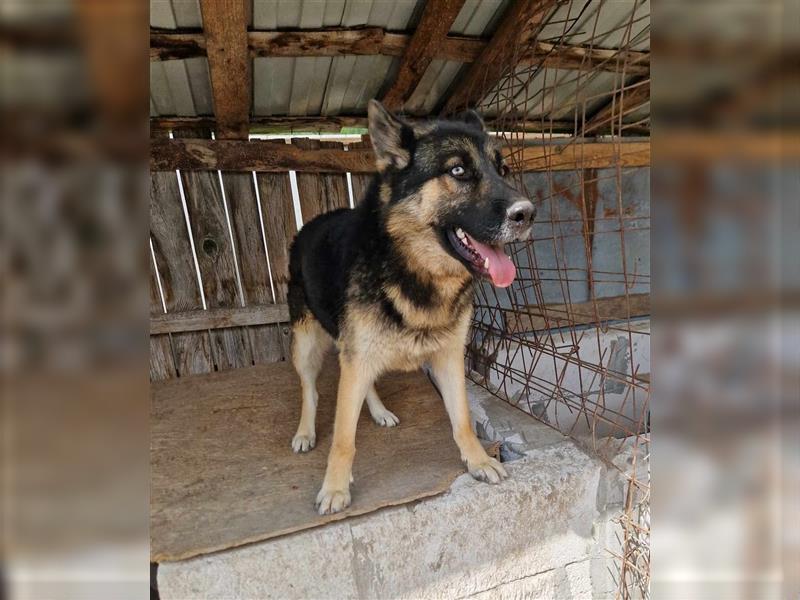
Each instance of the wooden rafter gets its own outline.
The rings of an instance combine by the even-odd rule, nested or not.
[[[375,171],[374,155],[370,148],[353,147],[346,151],[342,149],[303,149],[293,144],[277,145],[263,140],[243,141],[236,140],[168,139],[151,139],[150,169],[154,171],[185,170],[216,170],[274,172],[286,172],[290,170],[305,172],[337,172],[370,173]],[[505,151],[512,169],[524,171],[569,170],[588,168],[605,168],[617,165],[627,167],[650,166],[650,143],[646,141],[609,143],[572,141],[572,143],[505,147]]]
[[[294,133],[298,132],[325,133],[340,133],[343,128],[354,128],[367,129],[367,116],[345,115],[336,116],[280,116],[276,117],[266,116],[253,117],[250,122],[251,133]],[[496,120],[489,118],[484,120],[491,131],[506,130],[511,124],[514,132],[543,133],[576,133],[574,120],[552,121],[545,119],[514,119]],[[200,127],[216,130],[216,123],[213,117],[189,117],[167,116],[150,118],[151,131],[158,131]],[[637,134],[647,135],[647,128],[642,128]],[[601,133],[605,130],[600,128],[595,133]],[[416,121],[413,117],[408,120]]]
[[[249,50],[252,57],[325,57],[355,55],[378,55],[402,57],[413,36],[405,33],[392,33],[376,27],[365,28],[294,31],[252,31],[248,33]],[[626,72],[632,75],[646,75],[650,68],[650,52],[605,49],[580,46],[537,42],[528,46],[519,57],[519,65],[541,64],[551,68],[618,71],[620,63],[625,62]],[[189,58],[206,55],[206,41],[202,31],[180,32],[152,31],[150,35],[150,61],[156,61]],[[489,42],[482,38],[451,35],[444,37],[432,58],[469,63],[475,61],[487,46]]]
[[[495,86],[513,65],[519,63],[520,48],[525,48],[536,33],[544,20],[557,4],[557,0],[519,0],[510,4],[491,40],[458,83],[443,107],[443,113],[448,114],[476,106]]]
[[[204,27],[215,115],[217,123],[216,136],[223,139],[246,139],[248,135],[252,90],[252,71],[247,39],[248,7],[245,0],[201,0]]]
[[[618,119],[634,112],[650,101],[650,79],[643,79],[615,91],[610,101],[598,110],[591,118],[587,120],[582,131],[583,135],[589,135],[601,130],[611,130],[618,133]]]
[[[412,94],[445,40],[452,25],[464,4],[465,0],[429,0],[425,5],[421,18],[415,31],[405,49],[395,79],[382,98],[384,105],[391,110],[398,110]]]

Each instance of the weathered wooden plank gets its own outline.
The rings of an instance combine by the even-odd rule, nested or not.
[[[353,197],[354,205],[359,204],[364,198],[371,182],[373,177],[372,175],[362,174],[351,174],[351,180],[353,192]]]
[[[214,111],[217,122],[216,137],[223,139],[246,139],[248,135],[251,100],[252,96],[252,69],[247,37],[248,9],[245,0],[201,0],[201,5],[214,107]]]
[[[262,227],[252,174],[225,172],[222,178],[228,200],[232,227],[238,252],[242,289],[247,306],[266,305],[274,305],[275,301],[270,283],[270,268],[265,254]],[[252,359],[255,364],[278,361],[286,358],[287,349],[282,343],[279,324],[257,325],[249,328],[252,351]],[[284,176],[288,181],[288,174]]]
[[[241,306],[241,299],[238,291],[234,253],[227,225],[220,184],[217,173],[206,171],[187,171],[181,173],[195,246],[199,269],[201,274],[207,307],[212,308]],[[246,332],[240,329],[232,329],[210,334],[218,370],[252,365],[252,358]]]
[[[166,336],[151,336],[149,341],[150,349],[149,355],[150,381],[158,381],[178,376],[177,375],[170,337]],[[163,307],[155,269],[152,259],[148,260],[150,266],[150,316],[164,315]]]
[[[374,160],[372,152],[367,150],[349,152],[325,150],[307,150],[293,144],[281,146],[270,144],[263,140],[240,141],[226,140],[175,140],[153,139],[151,143],[151,170],[162,170],[174,168],[191,169],[212,169],[267,172],[285,172],[291,170],[306,172],[370,172],[374,170]]]
[[[500,80],[519,60],[521,49],[528,45],[529,41],[544,20],[557,4],[557,0],[519,0],[510,4],[492,38],[476,60],[472,63],[467,72],[459,81],[445,103],[442,113],[449,114],[476,106],[495,86]]]
[[[263,325],[287,322],[289,318],[288,306],[284,303],[254,304],[243,307],[227,307],[171,313],[164,313],[152,316],[150,322],[150,331],[151,335],[197,331],[212,329],[238,328],[253,325]]]
[[[340,115],[336,116],[304,117],[287,116],[273,117],[260,116],[252,117],[250,121],[250,133],[340,133],[343,128],[354,128],[367,129],[368,121],[366,116],[355,116]],[[574,120],[522,119],[504,117],[500,119],[484,118],[488,129],[492,131],[508,131],[534,133],[575,133],[576,127]],[[209,116],[189,117],[168,116],[150,118],[151,133],[162,129],[167,131],[178,128],[191,127],[216,128],[216,120]],[[423,122],[428,119],[407,117],[410,122]],[[603,133],[611,128],[607,126],[596,129],[596,134]],[[640,127],[639,130],[646,133],[647,127]]]
[[[219,169],[235,171],[278,172],[298,171],[298,180],[304,173],[375,173],[374,153],[369,148],[354,148],[348,151],[342,149],[309,147],[305,142],[282,145],[269,144],[262,140],[241,141],[219,140],[151,139],[151,169],[158,170],[177,168],[185,170],[208,170]],[[622,138],[612,142],[587,142],[572,139],[569,143],[505,147],[503,151],[509,160],[512,170],[535,171],[614,167],[621,159],[623,166],[650,166],[650,142]]]
[[[247,34],[251,57],[327,57],[357,55],[378,55],[402,57],[409,46],[412,34],[389,32],[376,27],[298,31],[252,31]],[[624,62],[626,73],[642,75],[650,72],[650,53],[641,51],[605,49],[576,45],[553,44],[545,42],[538,42],[520,50],[520,65],[540,64],[552,68],[617,71]],[[206,40],[202,32],[171,32],[150,30],[150,61],[180,59],[206,55]],[[449,35],[443,39],[433,58],[469,63],[475,61],[489,42],[484,38]]]
[[[342,174],[323,174],[297,173],[297,183],[303,223],[307,223],[316,216],[335,209],[349,207],[349,200],[347,191],[346,176]],[[334,152],[343,155],[361,151],[344,151],[342,144],[331,142],[322,142],[315,140],[298,138],[292,140],[292,145],[307,151]]]
[[[257,180],[264,218],[264,227],[275,293],[277,302],[285,302],[288,295],[289,267],[289,250],[297,231],[293,200],[288,173],[279,174],[267,173],[257,174]],[[281,324],[279,330],[287,360],[291,355],[291,331],[287,324]]]
[[[287,296],[289,273],[289,248],[297,232],[293,203],[288,174],[258,173],[257,179],[264,218],[264,225],[266,240],[276,297],[277,302],[284,302]]]
[[[160,381],[172,378],[177,377],[177,371],[172,352],[170,335],[158,335],[149,337],[149,371],[150,381]]]
[[[341,208],[349,208],[349,195],[347,185],[347,179],[345,174],[323,174],[322,177],[325,188],[325,204],[323,212],[334,210]],[[343,144],[338,142],[326,141],[322,141],[319,146],[323,149],[339,151],[343,151]]]
[[[625,141],[592,143],[577,141],[563,145],[529,146],[521,148],[512,148],[506,155],[513,170],[525,172],[536,171],[553,171],[610,168],[618,166],[625,167],[645,167],[650,165],[651,153],[649,141]]]
[[[177,177],[174,171],[164,172],[151,172],[150,177],[150,231],[167,308],[169,312],[202,309],[202,303],[183,212]],[[177,376],[213,372],[209,334],[204,332],[174,335],[171,339],[175,362],[175,372]]]
[[[541,307],[533,305],[521,309],[504,311],[507,332],[515,333],[580,325],[601,324],[614,320],[626,320],[630,318],[650,315],[650,294],[632,294],[628,296],[618,296],[606,298],[598,298],[592,301],[568,304],[551,304]]]
[[[391,110],[399,109],[413,93],[431,62],[440,50],[454,21],[466,0],[429,0],[424,5],[424,9],[417,26],[410,40],[407,44],[394,80],[382,99],[385,106]]]
[[[351,181],[354,206],[359,204],[364,198],[374,176],[373,174],[369,174],[351,173]],[[371,143],[367,140],[362,140],[357,142],[348,144],[349,151],[356,149],[371,149]]]

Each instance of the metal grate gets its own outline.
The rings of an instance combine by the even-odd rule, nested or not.
[[[622,21],[606,13],[619,10],[619,3],[567,2],[559,6],[529,42],[559,45],[579,38],[586,51],[583,67],[567,71],[541,63],[525,65],[517,61],[478,109],[497,118],[497,128],[508,143],[538,145],[546,163],[561,152],[573,152],[580,168],[576,171],[547,170],[530,174],[516,168],[518,186],[536,202],[538,213],[532,242],[509,245],[518,268],[517,281],[505,290],[482,284],[476,286],[476,310],[467,352],[467,365],[470,378],[497,396],[573,438],[620,471],[627,482],[616,539],[609,543],[618,598],[649,597],[649,546],[650,250],[649,168],[626,168],[625,156],[631,147],[630,136],[649,134],[649,66],[643,70],[638,51],[649,46],[649,3],[632,2]],[[604,137],[613,149],[612,168],[593,169],[585,143]],[[616,49],[604,54],[592,52],[613,38]],[[523,44],[515,50],[522,56],[532,49]],[[562,134],[565,122],[572,124],[572,134]],[[510,161],[528,160],[519,152]]]

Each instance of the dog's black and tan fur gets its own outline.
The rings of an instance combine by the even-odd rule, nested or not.
[[[473,112],[460,121],[438,121],[412,126],[388,113],[376,100],[369,105],[369,128],[379,171],[360,206],[321,215],[304,226],[291,247],[289,303],[294,339],[293,360],[303,386],[300,424],[291,445],[296,452],[306,452],[315,446],[316,380],[325,354],[335,345],[339,351],[340,375],[333,438],[326,473],[317,501],[320,514],[337,512],[348,506],[357,420],[365,398],[374,421],[389,427],[398,424],[398,418],[383,406],[375,390],[374,381],[387,370],[413,370],[430,363],[452,423],[454,438],[471,475],[494,484],[507,476],[501,464],[487,455],[472,429],[466,396],[463,354],[471,313],[472,277],[488,275],[481,257],[457,249],[459,239],[474,240],[495,246],[529,236],[534,207],[503,180],[507,172],[497,143],[485,133],[481,119]]]

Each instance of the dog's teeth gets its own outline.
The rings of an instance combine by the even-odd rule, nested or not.
[[[483,264],[484,268],[488,270],[489,269],[490,261],[488,257],[485,259]]]
[[[456,230],[456,234],[459,239],[463,239],[465,238],[465,234],[463,230],[461,228],[457,228]]]

